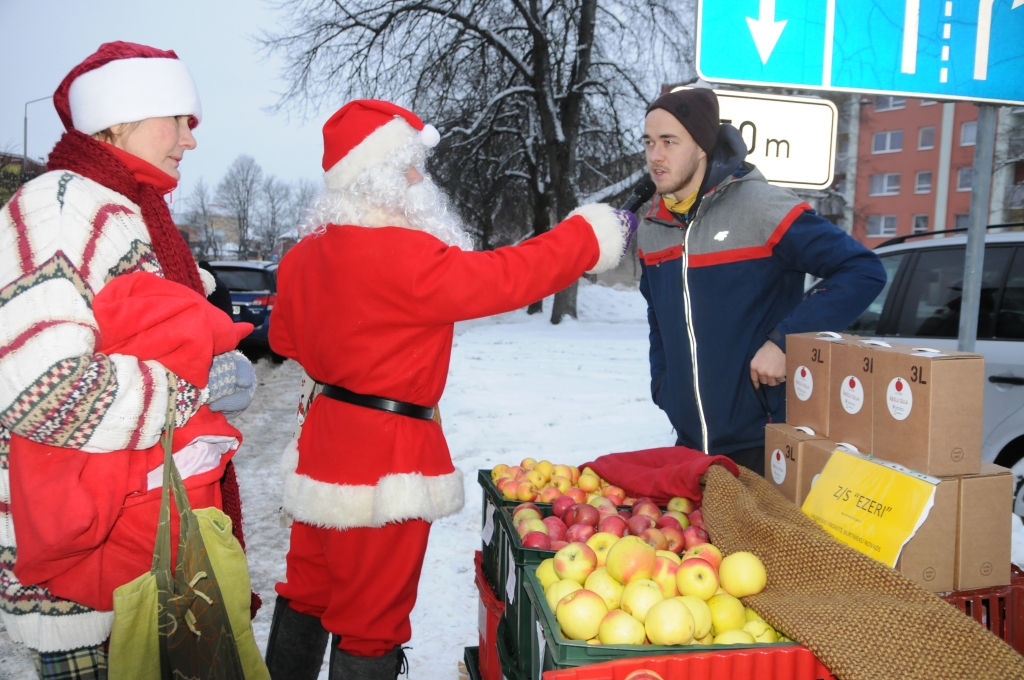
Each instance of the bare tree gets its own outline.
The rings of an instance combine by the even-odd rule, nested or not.
[[[292,191],[292,197],[290,209],[291,221],[291,228],[297,228],[304,218],[307,210],[311,208],[316,198],[320,191],[320,186],[316,183],[308,179],[300,179],[293,184]]]
[[[186,202],[187,209],[186,216],[187,221],[199,229],[200,237],[200,259],[218,259],[221,255],[221,246],[223,242],[223,236],[217,230],[214,218],[215,214],[209,189],[201,177],[196,183],[192,192]]]
[[[291,22],[286,31],[264,36],[265,48],[283,53],[289,85],[280,104],[314,108],[338,96],[377,96],[405,102],[442,130],[445,145],[438,150],[456,157],[432,163],[440,183],[457,195],[477,224],[477,236],[485,246],[492,244],[506,205],[527,203],[533,234],[543,233],[578,205],[579,197],[600,188],[587,185],[588,167],[599,168],[638,143],[637,131],[644,106],[662,81],[682,81],[690,75],[692,0],[345,0],[280,0],[277,5]],[[575,285],[557,296],[551,319],[555,324],[566,314],[575,316]],[[476,186],[454,188],[456,184],[470,182]]]
[[[263,170],[250,155],[241,155],[232,163],[217,189],[217,200],[236,221],[238,237],[238,259],[247,259],[250,254],[252,233],[255,225],[257,206],[263,179]]]
[[[260,189],[259,202],[257,213],[256,243],[261,257],[266,257],[272,252],[279,237],[293,225],[294,217],[292,199],[292,187],[288,184],[271,175],[264,179]]]

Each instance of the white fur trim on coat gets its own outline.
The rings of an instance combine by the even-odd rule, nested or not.
[[[364,169],[381,162],[385,156],[411,139],[419,138],[420,134],[403,118],[397,115],[394,119],[373,131],[325,173],[325,184],[329,189],[338,190],[347,189]]]
[[[600,253],[597,263],[586,273],[596,274],[612,269],[620,262],[625,249],[626,229],[612,207],[606,204],[595,203],[582,206],[570,213],[569,218],[578,215],[583,217],[591,225],[598,242]]]
[[[206,295],[208,297],[216,290],[216,279],[212,273],[202,268],[198,268],[199,275]]]
[[[298,463],[297,446],[294,439],[285,450],[281,468],[285,473],[284,509],[297,521],[325,528],[344,529],[356,527],[381,527],[388,523],[417,518],[432,522],[460,511],[464,504],[463,474],[458,470],[446,475],[427,476],[417,473],[388,474],[380,478],[376,485],[342,485],[319,481],[295,471]]]
[[[112,61],[77,77],[71,85],[68,96],[73,124],[76,130],[90,135],[116,124],[134,122],[156,117],[191,115],[201,121],[202,111],[198,92],[188,69],[181,60],[169,58],[129,58]]]

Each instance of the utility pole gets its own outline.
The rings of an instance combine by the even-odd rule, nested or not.
[[[23,154],[21,166],[21,175],[23,180],[26,172],[27,152],[28,117],[28,106],[30,104],[50,99],[52,99],[53,95],[29,101],[25,103],[24,108],[23,146]]]

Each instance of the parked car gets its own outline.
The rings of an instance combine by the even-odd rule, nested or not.
[[[987,233],[986,239],[976,350],[985,357],[985,380],[982,460],[1015,469],[1018,479],[1015,511],[1024,516],[1024,379],[1024,232]],[[888,281],[879,296],[847,330],[852,333],[919,344],[938,349],[956,349],[959,326],[961,294],[967,236],[959,232],[939,238],[903,237],[886,242],[876,249],[888,276]]]
[[[277,263],[257,261],[215,261],[210,263],[220,280],[230,291],[232,306],[232,316],[235,321],[253,323],[254,331],[242,341],[243,347],[247,345],[261,350],[270,351],[274,361],[280,363],[285,359],[270,350],[268,337],[270,321],[270,313],[276,301],[276,277]]]

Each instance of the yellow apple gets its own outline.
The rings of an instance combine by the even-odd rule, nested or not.
[[[572,486],[571,479],[561,475],[555,475],[551,478],[554,486],[556,488],[564,495]]]
[[[572,471],[570,466],[563,464],[557,464],[552,467],[550,475],[552,479],[557,476],[561,476],[569,479],[572,483]]]
[[[742,629],[746,622],[743,604],[736,598],[727,594],[720,594],[712,597],[706,602],[711,613],[712,623],[716,632],[716,637],[729,630]]]
[[[670,510],[682,513],[683,514],[688,514],[694,511],[695,505],[691,499],[679,497],[674,497],[668,502],[667,507]]]
[[[544,592],[552,584],[560,580],[554,570],[553,562],[553,558],[547,558],[540,563],[537,568],[536,575]]]
[[[548,586],[545,591],[545,598],[552,612],[555,612],[559,600],[566,595],[577,590],[582,589],[582,586],[577,582],[571,579],[561,579]]]
[[[519,524],[529,519],[535,519],[542,520],[543,518],[542,514],[536,509],[532,507],[517,509],[513,517],[513,524],[514,528],[518,528]]]
[[[547,480],[541,472],[535,469],[528,471],[525,475],[525,480],[529,482],[539,489],[544,486]]]
[[[583,473],[576,484],[576,486],[589,494],[597,491],[600,487],[600,479],[593,475]]]
[[[528,518],[518,524],[516,530],[520,538],[521,539],[531,532],[539,532],[548,535],[549,533],[548,526],[542,520],[534,518]]]
[[[763,620],[755,620],[744,623],[743,630],[751,635],[757,643],[773,643],[778,641],[778,636],[773,627]]]
[[[656,604],[665,599],[658,584],[651,580],[639,579],[626,584],[621,597],[620,608],[624,611],[643,623],[649,610]]]
[[[764,620],[759,614],[749,607],[745,607],[744,612],[746,621]]]
[[[574,485],[576,484],[578,480],[581,475],[579,468],[575,466],[570,466],[571,479]]]
[[[670,598],[675,597],[678,593],[676,582],[676,575],[679,565],[672,560],[664,557],[656,557],[656,565],[651,580],[655,581],[660,587],[665,598]]]
[[[553,557],[555,573],[562,579],[571,579],[582,585],[586,579],[597,567],[597,558],[593,550],[586,544],[573,542],[560,549]]]
[[[685,552],[682,557],[683,562],[694,557],[703,559],[712,565],[716,570],[719,570],[723,558],[720,550],[715,546],[709,543],[694,546]]]
[[[673,561],[677,565],[681,564],[681,557],[677,554],[667,550],[656,550],[656,557],[663,557]]]
[[[578,640],[588,640],[597,636],[602,621],[609,611],[603,599],[597,594],[585,589],[581,589],[570,593],[562,598],[557,604],[555,612],[556,618],[562,629],[563,634],[569,639]]]
[[[602,644],[618,644],[639,645],[644,643],[646,632],[644,626],[632,616],[620,609],[615,609],[608,612],[599,626],[598,637]]]
[[[517,498],[521,501],[533,501],[537,499],[539,495],[539,491],[535,485],[528,481],[521,481],[517,488]]]
[[[680,645],[689,643],[694,638],[695,624],[694,619],[689,609],[685,604],[674,598],[670,598],[658,602],[650,608],[645,617],[644,626],[648,638],[654,645]]]
[[[706,602],[697,597],[690,595],[684,595],[675,597],[689,609],[694,620],[695,629],[694,634],[695,639],[704,638],[709,634],[712,626],[711,612]]]
[[[755,640],[749,633],[740,629],[731,629],[718,634],[714,639],[713,644],[718,645],[745,644],[754,644]]]
[[[626,584],[638,579],[651,579],[656,565],[656,551],[648,545],[638,536],[627,536],[618,540],[607,553],[606,566],[609,574],[621,583]]]
[[[538,472],[543,476],[545,482],[549,480],[552,474],[553,464],[546,460],[541,460],[534,466],[533,471]]]
[[[763,591],[766,585],[767,579],[766,569],[760,559],[753,553],[742,551],[731,554],[723,559],[719,571],[722,587],[731,595],[735,597],[743,597],[757,594]]]
[[[712,565],[700,558],[692,558],[682,562],[679,566],[676,573],[676,580],[678,592],[684,595],[693,595],[707,601],[715,594],[719,587],[719,579]]]
[[[614,610],[619,608],[622,594],[624,586],[609,575],[605,567],[599,567],[587,577],[584,587],[602,596],[609,610]]]
[[[585,542],[594,552],[597,558],[597,567],[604,567],[606,562],[607,555],[610,548],[620,539],[617,535],[605,532],[597,532]]]
[[[710,631],[707,635],[700,639],[694,638],[694,644],[709,645],[714,644],[714,636]]]
[[[528,457],[523,459],[519,466],[525,470],[532,470],[538,462],[533,458]]]
[[[507,500],[518,500],[518,490],[519,482],[509,478],[500,480],[499,489],[501,490],[503,497]]]
[[[491,476],[492,482],[496,483],[498,479],[502,477],[504,473],[508,470],[509,466],[505,464],[499,464],[493,467],[491,471]]]

